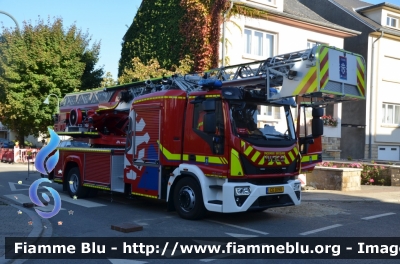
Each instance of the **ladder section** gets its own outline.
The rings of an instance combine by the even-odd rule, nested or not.
[[[322,104],[333,103],[344,101],[359,100],[365,100],[365,91],[366,69],[365,61],[362,56],[351,52],[324,45],[319,45],[310,49],[279,55],[265,60],[225,67],[211,70],[206,73],[206,78],[216,78],[222,81],[222,87],[237,86],[247,89],[259,89],[264,92],[267,101],[273,101],[285,98],[299,96],[312,98],[314,102],[318,102]]]
[[[291,78],[291,69],[295,63],[312,58],[312,49],[308,49],[306,50],[279,55],[264,60],[252,62],[236,65],[213,69],[207,72],[209,78],[213,77],[221,80],[224,84],[223,86],[238,84],[246,84],[251,85],[258,82],[262,78],[266,79],[267,75],[272,81],[270,81],[270,87],[282,86],[282,77],[277,81],[277,76]]]

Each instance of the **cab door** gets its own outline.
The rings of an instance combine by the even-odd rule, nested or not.
[[[197,99],[189,103],[186,118],[183,157],[183,162],[197,165],[203,172],[207,176],[223,177],[227,176],[228,164],[227,153],[226,149],[227,141],[225,133],[225,129],[226,125],[224,115],[221,98],[203,98],[195,98]]]
[[[322,115],[322,108],[314,105],[304,103],[300,103],[298,107],[297,128],[297,132],[299,140],[299,144],[301,157],[301,172],[305,173],[307,172],[311,172],[318,163],[322,161],[322,145],[323,125],[322,121],[320,118]]]

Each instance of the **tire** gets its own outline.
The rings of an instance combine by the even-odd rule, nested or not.
[[[189,177],[185,177],[178,182],[174,189],[174,205],[180,217],[190,220],[194,220],[201,219],[205,215],[206,211],[204,206],[202,193],[199,185],[195,179]]]
[[[81,181],[79,168],[75,167],[71,169],[70,169],[68,173],[68,177],[67,187],[69,194],[72,198],[75,196],[82,198],[86,197],[88,193],[88,189],[85,187],[81,185]]]

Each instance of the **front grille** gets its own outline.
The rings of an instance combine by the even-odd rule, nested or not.
[[[247,175],[252,175],[269,174],[267,175],[277,174],[294,173],[296,170],[296,162],[298,161],[294,160],[291,164],[276,166],[275,167],[269,166],[258,166],[253,164],[242,154],[240,154],[240,159],[242,163],[244,172]]]

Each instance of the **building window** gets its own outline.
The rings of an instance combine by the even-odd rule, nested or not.
[[[382,106],[382,123],[385,124],[389,124],[400,125],[400,105],[393,104],[389,104],[383,103]]]
[[[274,52],[274,41],[275,35],[265,32],[249,29],[245,29],[244,32],[245,37],[244,40],[244,51],[245,55],[267,58],[273,56]]]
[[[275,119],[281,119],[280,107],[278,107],[267,105],[269,106],[261,106],[261,114],[272,118]]]
[[[391,17],[388,16],[387,18],[386,25],[392,27],[397,27],[398,21],[398,19]]]

